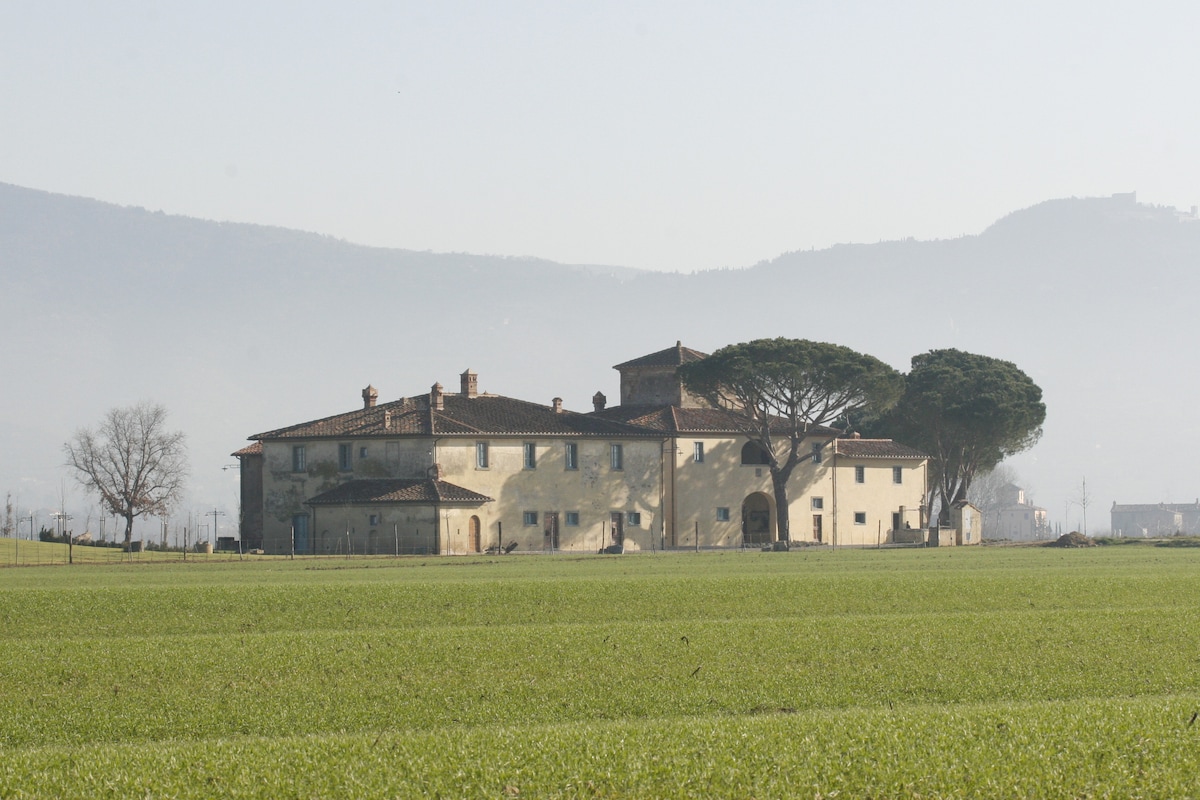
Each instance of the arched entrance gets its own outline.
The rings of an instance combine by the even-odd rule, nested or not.
[[[476,553],[481,552],[481,522],[479,516],[473,516],[469,519],[468,532],[468,546],[469,552]]]
[[[770,499],[764,493],[753,493],[745,498],[742,505],[742,524],[743,540],[746,545],[763,544],[768,544],[774,540]]]

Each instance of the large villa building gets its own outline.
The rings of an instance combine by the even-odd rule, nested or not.
[[[477,374],[463,371],[457,393],[436,384],[425,394],[380,403],[374,387],[363,389],[361,405],[348,412],[252,435],[252,444],[234,453],[241,462],[242,547],[273,553],[322,554],[476,553],[491,550],[596,552],[605,548],[632,550],[764,546],[780,540],[770,471],[738,412],[715,408],[685,391],[677,368],[706,354],[678,345],[619,365],[621,404],[609,407],[603,394],[596,393],[591,413],[569,412],[557,398],[549,406],[479,392]],[[796,468],[787,487],[791,542],[865,546],[899,541],[896,532],[922,527],[926,456],[887,439],[863,439],[829,428],[813,428],[805,442],[809,457]]]

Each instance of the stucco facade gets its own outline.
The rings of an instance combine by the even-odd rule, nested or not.
[[[1127,537],[1153,537],[1200,534],[1200,501],[1192,503],[1123,504],[1113,503],[1110,511],[1111,535]]]
[[[1024,489],[1013,484],[1007,484],[1000,490],[997,504],[990,510],[985,521],[986,538],[995,540],[1026,541],[1044,540],[1052,538],[1047,509],[1031,504]]]
[[[254,435],[255,444],[236,453],[243,466],[243,539],[273,553],[323,554],[468,553],[499,549],[525,552],[764,546],[782,538],[770,470],[744,431],[745,421],[735,412],[711,408],[682,389],[676,374],[677,366],[705,355],[677,346],[621,365],[622,405],[606,409],[604,396],[597,392],[592,413],[568,412],[557,399],[548,406],[478,392],[475,372],[460,375],[460,391],[450,394],[436,383],[428,393],[380,404],[373,386],[363,390],[361,409]],[[889,543],[896,527],[920,527],[925,475],[925,456],[889,440],[847,439],[831,428],[814,428],[803,444],[808,451],[792,474],[787,487],[791,542],[862,546]]]

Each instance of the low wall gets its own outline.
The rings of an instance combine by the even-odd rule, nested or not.
[[[956,529],[949,527],[931,527],[928,531],[927,545],[931,547],[947,547],[956,545],[957,532]]]

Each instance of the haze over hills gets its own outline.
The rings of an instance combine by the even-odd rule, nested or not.
[[[1054,200],[1009,215],[979,234],[951,240],[881,242],[790,253],[752,267],[687,274],[643,272],[616,267],[563,265],[539,259],[374,249],[311,233],[183,218],[0,184],[0,268],[3,395],[0,399],[0,492],[11,491],[22,507],[56,507],[64,479],[69,508],[94,507],[63,469],[62,444],[78,426],[94,424],[107,408],[149,399],[169,407],[173,424],[188,433],[193,469],[191,509],[219,507],[236,514],[236,470],[221,470],[250,434],[355,408],[364,385],[375,384],[382,399],[424,393],[436,380],[451,388],[464,368],[479,372],[480,389],[549,404],[558,395],[573,410],[590,410],[593,392],[619,397],[614,364],[682,342],[703,351],[751,338],[785,336],[835,341],[877,356],[905,371],[913,354],[948,346],[1013,360],[1044,389],[1048,412],[1043,441],[1013,463],[1036,502],[1049,508],[1052,521],[1079,526],[1079,481],[1087,477],[1089,530],[1106,530],[1111,502],[1189,501],[1200,495],[1200,475],[1188,456],[1200,448],[1200,425],[1192,405],[1198,382],[1187,360],[1199,342],[1189,313],[1200,288],[1200,223],[1194,215],[1137,203],[1132,196]]]

